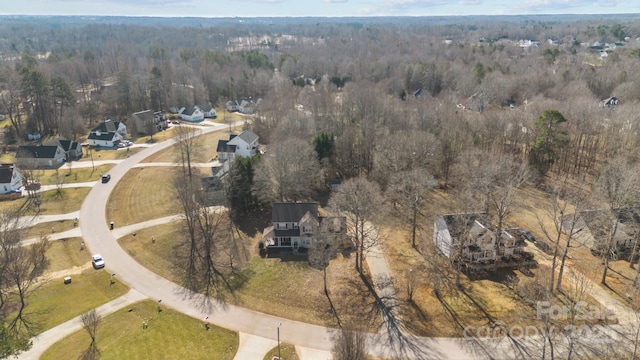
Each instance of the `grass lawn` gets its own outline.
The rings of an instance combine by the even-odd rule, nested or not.
[[[289,344],[285,343],[281,343],[280,346],[280,351],[279,351],[277,346],[272,349],[264,356],[263,360],[272,360],[273,357],[278,357],[279,353],[280,353],[281,360],[300,360],[296,352],[294,345]]]
[[[125,159],[127,156],[127,150],[123,148],[123,149],[110,148],[102,149],[95,148],[90,150],[85,147],[83,150],[84,154],[82,158],[77,161],[82,162],[91,162],[92,155],[94,161],[103,160],[114,160]],[[143,148],[135,147],[129,149],[129,155],[132,155],[145,149]]]
[[[87,249],[80,250],[83,239],[78,237],[62,240],[50,241],[46,256],[49,262],[49,265],[46,271],[48,273],[53,273],[67,270],[76,267],[82,266],[91,261],[91,255]]]
[[[120,310],[102,319],[97,332],[97,346],[100,352],[100,359],[210,359],[229,360],[233,359],[237,350],[239,341],[237,333],[213,326],[205,330],[202,321],[181,314],[165,307],[162,312],[158,313],[156,303],[152,301],[143,301]],[[41,359],[79,359],[90,343],[90,339],[85,330],[80,330],[55,344],[44,353]],[[148,325],[146,329],[142,328],[145,321]]]
[[[228,278],[236,286],[233,295],[229,295],[227,301],[258,311],[295,320],[337,328],[337,323],[323,290],[322,272],[308,266],[305,256],[294,256],[289,254],[271,258],[262,258],[257,255],[256,239],[248,239],[251,244],[251,259],[240,271]],[[378,327],[381,317],[376,313],[370,311],[373,307],[373,299],[355,271],[352,257],[340,254],[332,261],[328,271],[328,285],[330,294],[339,317],[342,322],[356,321],[372,331]],[[181,282],[180,271],[175,264],[175,248],[183,231],[180,222],[176,222],[138,231],[135,236],[129,235],[119,240],[121,246],[137,261],[160,275],[177,283]],[[153,236],[155,243],[150,242]]]
[[[63,214],[79,210],[84,199],[91,189],[83,187],[81,188],[71,188],[61,189],[61,194],[58,194],[58,190],[51,190],[40,193],[40,215]],[[29,199],[25,196],[21,198],[9,201],[0,202],[0,211],[6,211],[18,208],[24,205]],[[36,205],[32,205],[25,215],[34,215],[38,213]]]
[[[63,177],[62,184],[96,181],[100,180],[101,175],[109,171],[113,167],[116,165],[112,164],[104,165],[96,166],[94,170],[92,167],[71,169],[69,173],[69,167],[64,166],[56,170],[35,170],[31,171],[33,177],[44,185],[53,185],[57,183],[57,174]]]
[[[26,229],[22,239],[27,239],[51,234],[52,227],[56,233],[73,229],[74,220],[62,220],[60,221],[56,221],[40,223]]]
[[[200,136],[201,141],[199,147],[198,152],[194,157],[194,162],[208,162],[213,160],[216,156],[216,152],[218,140],[223,139],[229,139],[229,129],[225,128],[218,131]],[[179,146],[173,146],[156,153],[146,158],[141,162],[171,162],[178,161],[179,157]],[[233,132],[238,133],[242,131],[242,127],[234,127]]]
[[[40,331],[45,331],[102,304],[111,301],[127,292],[128,288],[117,281],[110,286],[110,274],[103,270],[96,270],[92,268],[76,275],[72,275],[72,283],[64,285],[61,277],[44,283],[29,297],[26,311],[37,324]]]
[[[157,274],[180,284],[179,272],[173,261],[174,248],[176,241],[181,235],[182,231],[181,222],[173,222],[173,223],[152,227],[137,231],[136,236],[130,235],[118,239],[119,243],[127,252],[139,262],[152,271]],[[153,236],[155,242],[150,241]]]
[[[117,226],[126,225],[179,213],[180,209],[171,182],[170,169],[159,167],[150,167],[148,168],[133,168],[128,171],[112,192],[108,201],[106,214],[109,221],[114,221]]]

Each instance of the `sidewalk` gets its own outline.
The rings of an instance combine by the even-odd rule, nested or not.
[[[42,354],[51,346],[65,337],[81,329],[82,329],[82,322],[79,316],[68,321],[42,333],[32,339],[33,343],[31,349],[20,354],[17,358],[27,360],[34,360],[39,359]],[[104,317],[124,307],[146,299],[146,296],[133,289],[124,295],[96,308],[96,310],[100,316]]]

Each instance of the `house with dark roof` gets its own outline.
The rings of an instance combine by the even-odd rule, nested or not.
[[[119,122],[108,119],[91,130],[87,141],[90,146],[111,147],[115,147],[118,142],[126,138],[127,128],[123,122]]]
[[[61,166],[66,161],[66,154],[63,148],[58,145],[24,145],[19,147],[16,153],[16,162],[17,166],[23,169],[34,169],[57,168]]]
[[[151,110],[146,110],[138,112],[132,114],[131,119],[134,130],[137,134],[152,135],[148,132],[153,132],[153,133],[167,129],[167,123],[165,117],[160,113],[156,113]]]
[[[0,164],[0,194],[5,194],[9,193],[14,192],[22,187],[23,183],[23,177],[17,167],[13,164]]]
[[[606,107],[610,108],[615,107],[615,106],[620,104],[620,100],[616,97],[614,96],[609,98],[601,100],[600,105],[600,107]]]
[[[624,208],[616,209],[613,213],[604,209],[597,209],[582,211],[577,214],[570,214],[561,218],[561,229],[563,233],[567,235],[571,234],[572,238],[584,246],[590,249],[594,254],[597,253],[606,247],[606,242],[611,240],[611,247],[613,251],[622,251],[633,248],[635,244],[637,235],[640,231],[640,208],[636,207],[628,207]],[[615,232],[612,237],[610,233],[613,229],[615,223]]]
[[[248,130],[246,130],[237,135],[230,135],[228,140],[219,140],[217,147],[217,156],[220,161],[233,160],[237,156],[250,157],[257,154],[259,145],[259,136]]]
[[[56,145],[61,147],[65,152],[67,161],[76,160],[83,156],[83,152],[81,144],[72,140],[68,140],[63,137],[59,137],[59,138],[48,141],[42,145]]]
[[[217,118],[217,113],[210,102],[202,105],[194,105],[186,107],[183,107],[178,110],[178,114],[182,120],[186,121],[195,122],[200,122],[207,118]]]
[[[341,246],[346,236],[346,218],[333,216],[319,216],[318,203],[274,203],[272,210],[272,225],[264,229],[263,234],[263,240],[267,248],[288,248],[296,250],[300,248],[308,248],[312,246],[315,238],[319,232],[324,233],[331,242],[337,242]]]

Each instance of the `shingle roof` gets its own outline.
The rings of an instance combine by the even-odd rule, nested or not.
[[[191,116],[196,111],[197,107],[192,105],[191,105],[187,107],[186,107],[184,111],[181,113],[184,115]]]
[[[29,145],[25,145],[19,147],[16,154],[16,158],[55,158],[56,152],[59,146],[55,145],[43,145],[39,146]]]
[[[112,140],[115,136],[115,132],[93,132],[89,135],[88,139],[91,140],[108,140],[106,141]]]
[[[4,184],[11,183],[13,177],[14,165],[12,164],[0,164],[0,183]]]
[[[142,122],[144,123],[155,120],[154,119],[154,115],[152,111],[150,110],[144,110],[146,111],[142,111],[134,113],[133,112],[133,116],[137,118]]]
[[[211,103],[204,103],[206,104],[198,105],[198,107],[204,112],[208,112],[213,108]]]
[[[68,140],[63,137],[59,137],[59,138],[51,140],[43,144],[43,145],[56,146],[60,146],[65,152],[73,149],[77,149],[80,145],[80,144],[72,140]]]
[[[247,143],[250,144],[257,140],[260,137],[254,133],[248,130],[246,130],[244,131],[238,135],[238,137]]]
[[[120,122],[111,120],[112,119],[109,119],[92,129],[92,132],[108,132],[110,131],[115,132],[118,128],[120,124]]]
[[[298,222],[308,211],[317,221],[318,217],[318,203],[274,203],[272,213],[272,222]]]

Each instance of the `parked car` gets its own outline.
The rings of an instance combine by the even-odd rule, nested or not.
[[[173,120],[172,123],[172,124],[179,125],[180,123],[181,122],[177,120]]]
[[[92,264],[95,269],[103,268],[105,267],[105,263],[104,260],[100,254],[95,254],[93,255],[92,256]]]
[[[109,182],[111,178],[110,174],[104,174],[106,175],[102,175],[102,183],[107,183]]]
[[[546,242],[540,241],[535,241],[534,244],[537,247],[541,250],[546,253],[550,253],[551,252],[551,248]]]

